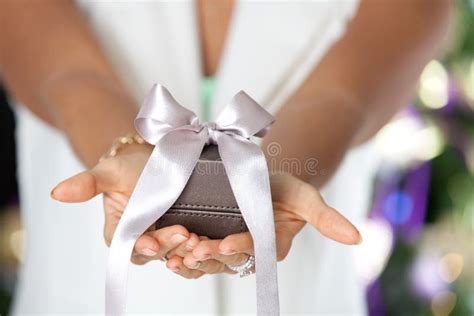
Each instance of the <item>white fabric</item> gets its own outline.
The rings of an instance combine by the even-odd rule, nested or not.
[[[100,197],[83,204],[61,204],[50,199],[49,191],[57,183],[83,169],[64,136],[35,117],[20,104],[17,108],[18,125],[17,130],[22,216],[28,234],[26,258],[22,268],[13,313],[19,315],[34,313],[102,313],[104,309],[104,290],[106,249],[102,237],[103,216]],[[236,5],[222,62],[218,71],[217,88],[212,111],[213,117],[238,90],[243,89],[273,113],[297,87],[334,41],[340,37],[357,7],[357,0],[285,1],[284,2],[240,1]],[[201,61],[194,2],[189,1],[80,1],[80,5],[106,52],[134,96],[140,101],[154,82],[166,85],[178,101],[200,114]],[[351,259],[350,249],[324,239],[307,226],[297,237],[288,258],[279,265],[280,296],[282,313],[357,315],[366,314],[362,284],[358,283]],[[160,261],[140,267],[132,266],[129,277],[128,311],[132,313],[190,313],[195,314],[246,313],[255,311],[255,291],[254,276],[243,279],[227,276],[207,276],[198,280],[185,280],[164,268]],[[324,191],[328,201],[352,220],[360,222],[367,212],[371,175],[374,169],[369,148],[359,148],[348,155],[340,170]]]

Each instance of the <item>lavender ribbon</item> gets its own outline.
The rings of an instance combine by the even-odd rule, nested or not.
[[[162,85],[154,85],[144,102],[135,121],[135,127],[144,139],[155,147],[138,181],[114,234],[109,253],[106,281],[106,314],[111,315],[120,315],[125,314],[127,277],[130,258],[136,240],[168,210],[180,195],[189,179],[205,144],[213,143],[217,145],[236,200],[254,241],[256,265],[257,310],[260,315],[279,315],[279,308],[274,221],[267,165],[263,154],[259,147],[248,139],[253,136],[262,137],[275,119],[243,91],[235,95],[228,106],[221,112],[215,123],[206,123],[200,124],[196,115],[179,104]]]

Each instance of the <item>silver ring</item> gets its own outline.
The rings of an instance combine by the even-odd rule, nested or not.
[[[231,270],[235,272],[238,272],[240,277],[244,277],[252,274],[251,270],[250,270],[255,264],[255,258],[253,255],[249,255],[247,259],[243,264],[237,265],[232,265],[226,264],[227,267]]]

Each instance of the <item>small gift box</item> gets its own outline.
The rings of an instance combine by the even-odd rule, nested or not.
[[[257,310],[260,315],[279,315],[274,219],[268,171],[264,155],[260,148],[251,141],[251,137],[262,137],[275,119],[243,91],[236,94],[214,122],[201,123],[195,114],[179,104],[163,86],[155,85],[143,103],[135,122],[136,129],[146,142],[155,146],[140,176],[114,234],[109,254],[106,284],[106,312],[110,315],[123,315],[125,310],[128,264],[136,241],[153,223],[158,228],[180,223],[193,233],[213,239],[221,239],[231,234],[249,231],[253,239],[255,258],[256,272],[257,294]]]
[[[239,233],[248,231],[246,224],[240,211],[234,196],[232,190],[216,145],[206,145],[185,188],[175,203],[156,223],[156,229],[177,224],[183,225],[189,231],[195,233],[199,236],[205,236],[211,239],[222,239],[231,234]]]

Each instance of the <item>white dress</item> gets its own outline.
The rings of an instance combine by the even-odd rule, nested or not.
[[[64,204],[51,200],[49,193],[54,184],[84,169],[62,133],[44,124],[19,103],[16,110],[18,122],[17,131],[22,218],[27,232],[26,252],[15,297],[13,313],[20,316],[30,313],[55,314],[88,314],[104,312],[104,286],[107,249],[102,238],[103,217],[101,197],[79,204]],[[343,34],[346,25],[357,9],[357,0],[291,1],[284,2],[240,1],[236,4],[222,60],[217,75],[217,87],[212,108],[213,117],[233,94],[243,89],[274,113],[314,67],[333,42]],[[200,114],[200,85],[202,74],[195,6],[193,1],[80,1],[79,4],[108,56],[124,80],[131,93],[140,101],[155,81],[165,85],[182,104]],[[288,258],[279,265],[279,287],[282,313],[357,315],[366,313],[363,288],[356,275],[349,248],[324,239],[310,227],[306,227],[297,237]],[[132,266],[129,276],[128,309],[130,313],[190,314],[255,313],[255,280],[253,276],[241,279],[230,276],[207,276],[197,280],[186,280],[167,270],[160,261],[143,266]],[[351,220],[358,222],[367,214],[370,182],[373,169],[368,148],[360,148],[351,152],[324,192],[329,203],[338,208]]]

